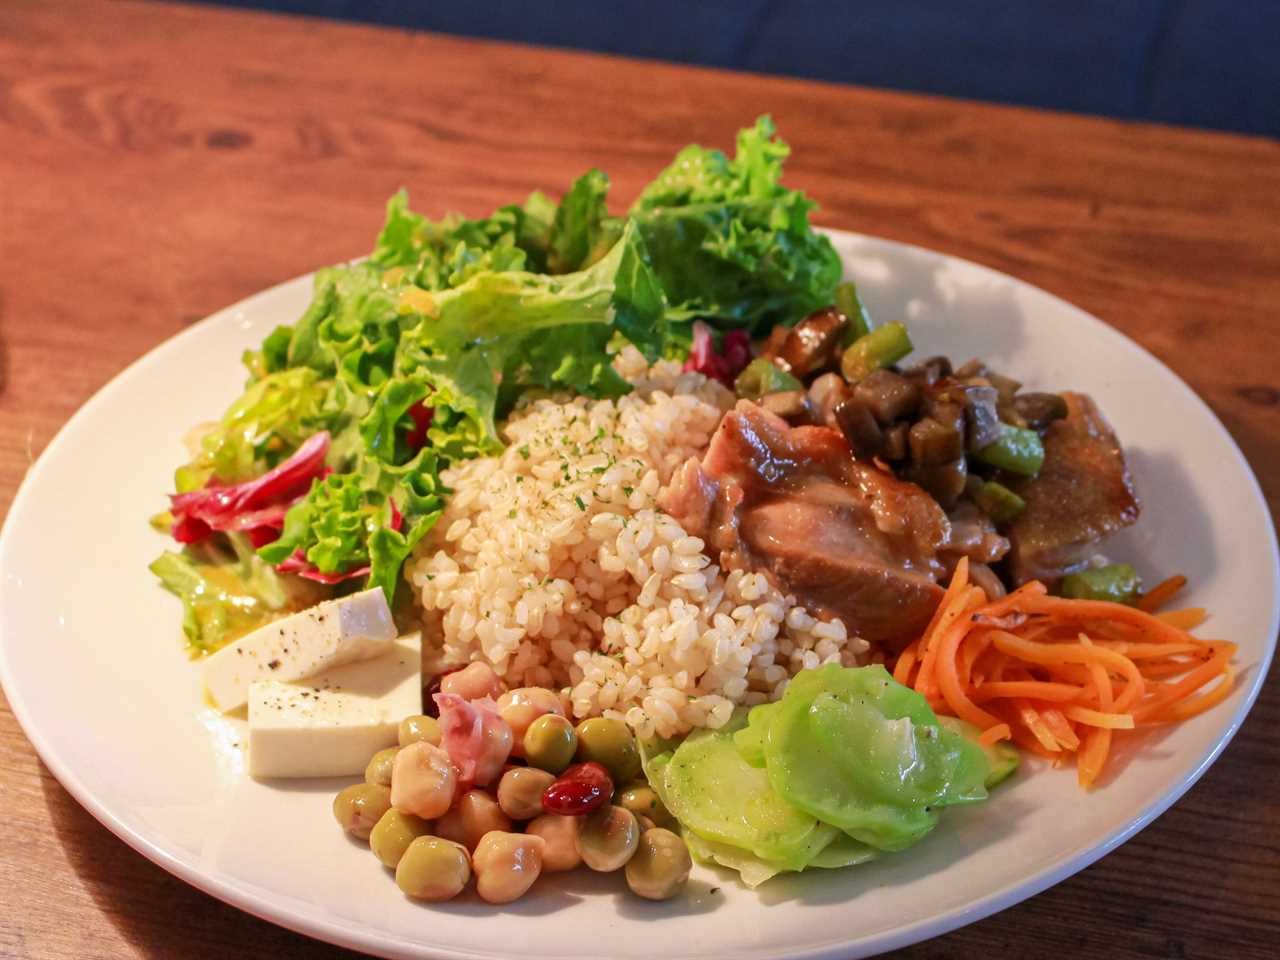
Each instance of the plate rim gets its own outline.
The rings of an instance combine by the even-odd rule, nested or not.
[[[1128,823],[1082,850],[1069,851],[1024,877],[969,903],[857,940],[837,940],[760,956],[823,960],[847,957],[851,944],[859,957],[871,956],[949,933],[1030,898],[1081,871],[1132,838],[1186,794],[1230,744],[1254,706],[1269,673],[1275,655],[1280,624],[1280,547],[1271,510],[1255,473],[1233,436],[1207,402],[1164,362],[1124,332],[1051,291],[984,264],[935,249],[862,232],[822,227],[818,231],[837,241],[871,241],[907,255],[923,255],[961,264],[994,280],[1011,281],[1053,301],[1079,321],[1145,354],[1165,380],[1191,397],[1226,442],[1269,523],[1270,578],[1273,598],[1266,650],[1246,694],[1221,735],[1196,766]],[[207,873],[123,821],[94,795],[33,724],[25,701],[13,681],[5,651],[4,620],[0,615],[0,682],[17,722],[43,764],[82,807],[132,849],[191,886],[253,916],[311,938],[386,958],[433,956],[446,960],[478,960],[495,954],[423,943],[409,944],[402,938],[354,921],[334,920],[313,904],[302,906],[266,901],[253,884]],[[0,532],[0,579],[13,576],[4,569],[9,531],[41,473],[72,428],[86,417],[143,364],[175,348],[196,332],[216,324],[285,288],[313,278],[315,269],[263,289],[218,310],[161,341],[116,373],[74,411],[23,475]],[[544,960],[572,960],[567,954],[543,954]]]

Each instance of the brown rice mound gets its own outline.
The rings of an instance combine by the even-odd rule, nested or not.
[[[541,399],[522,407],[505,423],[503,455],[460,463],[442,476],[454,492],[442,518],[405,567],[442,664],[487,660],[509,686],[558,687],[575,718],[601,715],[622,718],[640,735],[673,736],[701,726],[721,727],[735,706],[777,699],[795,672],[830,662],[863,663],[869,646],[838,621],[818,621],[758,573],[719,570],[702,543],[656,507],[657,495],[681,463],[703,452],[733,396],[719,384],[665,361],[649,369],[631,347],[617,361],[636,389],[617,400]]]

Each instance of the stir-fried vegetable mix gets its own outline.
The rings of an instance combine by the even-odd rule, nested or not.
[[[296,604],[278,578],[310,580],[338,591],[379,584],[393,600],[402,563],[439,517],[447,491],[438,476],[449,462],[500,451],[497,423],[525,391],[564,389],[591,397],[619,396],[631,389],[611,364],[620,343],[630,342],[651,360],[688,352],[694,317],[715,337],[736,329],[742,339],[831,303],[841,264],[829,241],[808,225],[812,202],[779,182],[788,148],[763,118],[739,134],[735,156],[691,145],[679,153],[621,217],[608,214],[608,177],[594,169],[579,178],[557,204],[539,193],[478,220],[452,216],[436,222],[410,210],[404,192],[392,197],[374,250],[366,260],[318,271],[312,303],[296,324],[276,328],[245,360],[250,376],[244,393],[198,441],[192,460],[177,470],[172,508],[156,520],[187,548],[160,559],[153,569],[185,605],[184,630],[194,651],[210,651]],[[323,433],[323,450],[299,458],[303,446]],[[244,556],[244,538],[259,550],[256,560]]]

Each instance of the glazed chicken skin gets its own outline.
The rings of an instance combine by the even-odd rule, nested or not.
[[[918,486],[896,478],[868,462],[855,461],[841,432],[826,426],[793,426],[752,402],[741,401],[723,419],[703,459],[685,463],[662,496],[660,506],[719,555],[723,569],[765,570],[819,616],[840,616],[850,631],[872,642],[887,643],[913,636],[926,626],[943,594],[936,580],[945,571],[937,553],[949,544],[950,523],[939,505]]]

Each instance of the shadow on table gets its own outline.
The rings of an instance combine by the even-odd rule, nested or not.
[[[182,956],[183,960],[223,960],[227,957],[322,960],[356,960],[358,954],[309,939],[242,912],[182,882],[136,852],[102,826],[63,789],[51,775],[42,776],[41,780],[49,821],[81,883],[122,937],[135,947],[141,957],[169,959]]]

